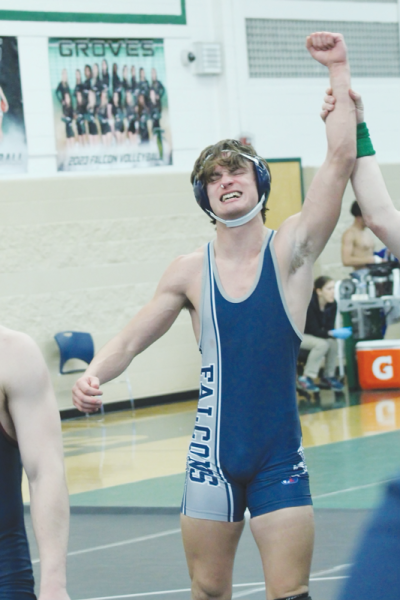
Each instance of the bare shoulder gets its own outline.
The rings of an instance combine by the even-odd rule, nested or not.
[[[357,241],[359,240],[359,233],[356,229],[351,226],[343,233],[341,240],[342,251],[346,250],[350,251],[350,249],[357,245]]]
[[[184,255],[178,256],[172,263],[178,271],[182,273],[191,272],[191,271],[201,269],[203,264],[205,247],[203,246],[191,253]]]
[[[27,334],[4,327],[0,327],[0,376],[2,384],[6,386],[13,386],[23,382],[25,379],[29,379],[32,384],[36,380],[41,377],[46,369],[43,357],[36,342]]]
[[[25,354],[34,351],[39,351],[37,345],[30,336],[24,333],[0,326],[0,354],[1,362],[5,362],[21,352]]]
[[[204,247],[201,247],[190,254],[178,256],[169,266],[165,272],[161,281],[162,285],[177,287],[183,292],[190,286],[197,277],[201,275],[204,256]]]

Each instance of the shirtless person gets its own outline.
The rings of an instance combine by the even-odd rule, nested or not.
[[[342,262],[344,266],[352,267],[356,270],[365,268],[367,264],[371,264],[375,262],[374,249],[374,240],[369,230],[366,225],[360,208],[356,200],[354,201],[350,211],[354,218],[354,223],[344,233],[342,237]]]
[[[379,506],[374,512],[358,546],[350,576],[339,596],[340,600],[395,600],[399,599],[400,577],[400,475],[387,486],[385,494]],[[388,192],[375,155],[364,120],[364,109],[360,94],[350,91],[351,96],[355,103],[357,120],[358,155],[351,179],[353,188],[363,213],[366,224],[393,254],[400,260],[400,211],[395,208]],[[329,113],[334,110],[336,99],[328,89],[321,115],[328,123],[330,118],[326,119]]]
[[[41,568],[41,580],[39,600],[70,600],[66,590],[66,553],[69,523],[68,493],[65,480],[60,421],[56,402],[45,363],[35,343],[26,335],[0,327],[0,551],[0,598],[7,600],[35,600],[32,568],[24,523],[21,488],[22,464],[28,477],[30,492],[32,521],[39,549]]]
[[[328,150],[326,159],[311,185],[301,212],[287,219],[276,234],[264,226],[265,208],[270,186],[269,168],[250,146],[244,146],[235,140],[225,140],[205,149],[197,160],[192,175],[195,195],[200,207],[216,220],[216,240],[204,248],[175,260],[163,275],[154,297],[123,330],[100,351],[73,389],[74,404],[83,412],[95,412],[101,405],[99,385],[121,374],[134,358],[168,330],[184,307],[189,308],[195,333],[202,353],[200,396],[195,428],[189,450],[181,523],[194,600],[231,599],[233,562],[244,523],[244,511],[247,506],[251,514],[250,526],[260,552],[265,575],[268,600],[284,598],[308,599],[308,584],[314,537],[313,513],[298,417],[295,386],[297,356],[313,283],[312,266],[328,240],[339,218],[342,195],[355,162],[355,110],[349,94],[350,75],[345,44],[340,34],[316,33],[307,38],[307,47],[313,58],[327,66],[338,107],[327,124]]]

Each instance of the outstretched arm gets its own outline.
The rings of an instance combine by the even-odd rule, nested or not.
[[[352,184],[357,200],[360,205],[365,223],[385,245],[394,254],[400,259],[400,212],[394,206],[387,189],[375,155],[357,158],[351,178]],[[329,113],[334,114],[336,105],[336,100],[332,89],[328,89],[322,109],[321,117],[325,120]],[[354,102],[356,109],[357,123],[364,123],[364,109],[361,96],[357,93],[350,89],[350,96]]]
[[[173,262],[164,274],[153,298],[128,324],[124,329],[102,348],[92,361],[85,373],[76,383],[73,388],[73,402],[76,407],[83,412],[96,412],[101,405],[101,394],[100,385],[117,377],[125,370],[134,358],[168,331],[187,301],[186,292],[187,280],[190,276],[192,263],[190,257],[180,257]]]
[[[326,159],[314,179],[307,194],[301,213],[290,218],[282,225],[276,237],[276,245],[281,244],[281,254],[285,253],[283,246],[289,244],[290,254],[287,258],[290,262],[289,273],[295,273],[298,267],[306,262],[312,264],[323,249],[337,223],[340,213],[342,197],[347,183],[353,169],[356,156],[356,124],[354,104],[349,96],[350,82],[350,70],[347,57],[347,50],[342,35],[324,32],[313,34],[307,38],[307,48],[314,59],[326,66],[329,70],[330,82],[336,98],[336,109],[326,121],[328,147]],[[281,236],[282,242],[278,241]]]
[[[23,464],[29,483],[32,521],[39,550],[41,567],[41,580],[39,600],[70,600],[66,590],[66,559],[69,525],[69,510],[68,493],[65,479],[60,419],[56,401],[46,366],[39,350],[34,342],[25,334],[13,333],[7,341],[6,372],[5,390],[11,416],[15,427]]]

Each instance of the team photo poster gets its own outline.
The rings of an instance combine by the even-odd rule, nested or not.
[[[55,124],[58,170],[63,171],[114,170],[126,170],[172,164],[172,149],[169,119],[163,39],[67,39],[49,38],[49,55]]]
[[[18,45],[16,37],[0,37],[0,174],[8,175],[27,171],[27,148],[23,108],[19,64]]]

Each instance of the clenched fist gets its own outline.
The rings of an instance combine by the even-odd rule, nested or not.
[[[316,32],[307,37],[306,46],[312,57],[319,62],[329,68],[335,65],[343,65],[347,64],[347,49],[342,35],[338,33],[322,32]]]

